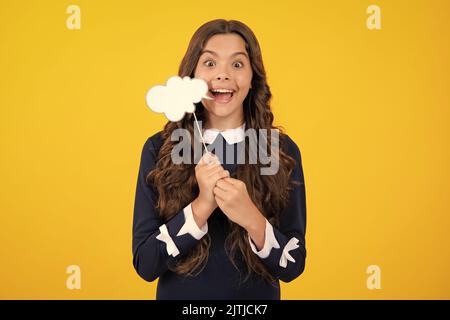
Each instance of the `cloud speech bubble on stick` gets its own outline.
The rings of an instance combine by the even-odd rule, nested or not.
[[[196,125],[201,138],[206,153],[208,153],[206,145],[195,114],[195,103],[199,102],[203,99],[214,100],[207,95],[208,91],[208,86],[205,80],[187,77],[181,78],[178,76],[172,76],[166,81],[166,86],[158,85],[151,88],[146,95],[146,101],[151,110],[158,113],[164,113],[169,121],[177,121],[181,120],[186,112],[193,113]]]
[[[148,92],[146,97],[146,101],[151,110],[158,113],[163,113],[171,121],[177,121],[181,120],[186,112],[193,113],[195,112],[195,103],[199,102],[203,99],[213,99],[207,95],[208,91],[208,86],[205,80],[187,77],[181,78],[178,76],[172,76],[167,81],[166,86],[158,85],[151,88]]]

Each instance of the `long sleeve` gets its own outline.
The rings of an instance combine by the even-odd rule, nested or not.
[[[154,188],[146,183],[146,175],[155,167],[158,151],[152,141],[153,136],[147,140],[143,147],[138,174],[134,208],[132,250],[133,254],[133,265],[138,274],[146,281],[153,281],[163,274],[167,270],[169,266],[186,253],[207,233],[208,227],[206,223],[200,230],[196,224],[193,218],[190,204],[172,217],[169,221],[165,222],[161,218],[156,208],[157,198]]]
[[[285,282],[289,282],[293,280],[303,273],[305,267],[306,251],[305,241],[306,223],[306,204],[305,187],[300,150],[294,142],[288,138],[289,141],[288,152],[296,161],[295,167],[290,177],[300,183],[290,193],[289,204],[282,213],[280,219],[280,225],[278,229],[271,225],[266,218],[265,241],[263,248],[259,251],[249,236],[248,237],[253,252],[258,255],[271,274],[275,277]]]

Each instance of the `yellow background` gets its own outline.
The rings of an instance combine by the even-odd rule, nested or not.
[[[193,32],[203,23],[215,18],[238,19],[249,25],[259,39],[273,97],[272,104],[276,120],[297,143],[302,153],[307,195],[307,265],[304,274],[291,283],[282,285],[282,299],[450,299],[449,134],[449,75],[450,1],[419,1],[233,1],[215,4],[210,1],[48,1],[1,0],[0,5],[0,145],[1,151],[0,182],[0,299],[147,299],[155,297],[156,283],[147,283],[139,278],[132,266],[131,246],[132,214],[140,153],[146,138],[161,129],[166,120],[163,115],[151,112],[144,103],[147,89],[175,74]],[[66,285],[66,267],[73,264],[81,266],[81,290],[67,290]],[[372,3],[381,7],[382,30],[368,30],[366,9]],[[72,3],[81,7],[81,30],[68,30],[66,9]],[[381,268],[381,290],[368,290],[366,268],[373,263]]]

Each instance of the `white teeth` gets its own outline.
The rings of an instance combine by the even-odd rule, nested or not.
[[[233,93],[233,90],[225,89],[212,89],[211,92],[220,93]]]

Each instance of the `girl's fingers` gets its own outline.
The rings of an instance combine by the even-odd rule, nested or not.
[[[223,171],[225,171],[221,165],[214,165],[214,167],[204,169],[206,170],[206,174],[209,176],[211,176],[218,172]]]
[[[219,163],[213,163],[215,164],[210,164],[205,166],[205,171],[209,173],[210,174],[218,170],[218,169],[222,169],[223,171],[223,168],[221,164]]]
[[[221,163],[220,162],[218,159],[218,157],[210,152],[206,153],[201,157],[201,158],[199,162],[200,165],[209,165],[217,163]]]
[[[223,167],[219,164],[221,163],[207,164],[202,164],[198,163],[200,164],[196,167],[196,171],[199,172],[203,173],[203,172],[208,175],[222,168]]]
[[[217,187],[225,191],[228,191],[232,189],[233,187],[233,185],[231,183],[227,182],[227,178],[223,178],[225,179],[221,179],[216,182],[216,187]]]
[[[216,181],[223,178],[229,177],[230,174],[229,173],[227,170],[221,170],[217,172],[216,172],[210,176],[215,181]]]
[[[224,199],[226,195],[226,191],[222,190],[221,188],[215,187],[214,187],[213,191],[215,196],[216,196],[222,200],[223,202],[223,198]]]
[[[230,177],[228,177],[224,179],[227,183],[229,183],[233,185],[238,181],[240,180],[232,178]]]
[[[222,169],[223,170],[222,166],[219,164],[216,164],[212,165],[204,165],[196,167],[196,172],[202,175],[204,175],[208,176],[217,171]]]
[[[217,205],[222,207],[223,206],[225,202],[224,199],[220,198],[220,197],[215,195],[214,197],[217,204]]]

